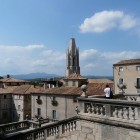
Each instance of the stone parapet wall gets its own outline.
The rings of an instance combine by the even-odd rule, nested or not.
[[[140,140],[140,134],[138,130],[131,129],[127,128],[119,127],[121,126],[116,127],[116,126],[109,125],[93,122],[81,120],[79,126],[80,124],[80,130],[63,134],[59,137],[50,137],[46,139],[49,140]]]

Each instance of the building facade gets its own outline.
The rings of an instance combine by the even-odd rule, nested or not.
[[[75,39],[73,38],[71,38],[70,41],[69,48],[67,49],[66,56],[66,77],[71,75],[72,73],[76,72],[80,74],[79,58],[79,49],[77,48],[76,47]]]
[[[123,60],[115,64],[113,64],[114,81],[115,93],[119,93],[134,94],[140,94],[140,59],[132,59],[128,60]]]
[[[53,121],[65,119],[76,115],[75,109],[77,105],[78,107],[77,97],[79,97],[79,95],[78,94],[73,95],[69,95],[65,92],[70,92],[70,89],[63,89],[63,91],[60,91],[62,92],[58,94],[55,92],[53,92],[53,90],[49,92],[49,90],[47,93],[47,91],[43,93],[32,93],[31,97],[32,99],[32,119],[35,120],[36,120],[36,118],[42,117],[44,119],[50,118],[48,119]],[[61,87],[60,88],[62,89]]]
[[[0,84],[1,85],[0,88],[0,124],[12,122],[21,121],[26,119],[27,116],[29,120],[30,118],[31,120],[31,97],[30,93],[33,92],[38,92],[41,90],[40,87],[36,87],[33,85],[29,85],[27,81],[11,78],[3,78],[5,79],[1,79]]]

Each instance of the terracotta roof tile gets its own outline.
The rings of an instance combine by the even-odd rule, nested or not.
[[[12,91],[13,94],[31,94],[33,91],[34,93],[37,92],[37,93],[43,90],[42,89],[41,87],[35,87],[32,85],[22,85],[20,86],[19,86]]]
[[[34,87],[33,85],[22,85],[20,86],[7,86],[4,88],[0,88],[0,94],[8,93],[17,94],[31,94],[33,92],[35,93],[38,92],[36,93],[41,92],[43,91],[43,88],[41,87],[36,87],[38,86]]]
[[[62,86],[64,87],[60,87],[50,88],[45,90],[41,92],[38,93],[47,94],[62,95],[75,95],[79,96],[81,95],[83,91],[82,92],[81,87],[68,87]],[[106,83],[89,83],[87,86],[87,94],[88,96],[95,95],[104,95],[104,88],[106,87]],[[113,83],[108,83],[111,88],[113,87]]]
[[[14,78],[2,78],[4,79],[0,79],[0,82],[28,82],[28,81],[16,79]]]
[[[87,95],[91,96],[94,95],[104,95],[104,90],[106,86],[107,83],[89,83],[87,87]],[[108,83],[109,87],[113,89],[113,83]]]
[[[109,79],[88,79],[88,82],[91,83],[113,83],[113,81]]]
[[[9,93],[11,93],[15,88],[16,90],[17,86],[7,86],[4,88],[0,88],[0,94]]]
[[[118,62],[118,63],[112,65],[114,66],[125,65],[129,65],[140,64],[140,59],[130,59],[128,60],[123,60]]]

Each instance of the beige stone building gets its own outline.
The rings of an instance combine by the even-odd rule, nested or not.
[[[38,92],[41,90],[40,87],[36,87],[32,85],[29,85],[27,81],[11,78],[10,77],[8,78],[0,79],[0,115],[0,124],[5,123],[13,122],[17,121],[21,121],[25,119],[27,114],[30,120],[31,117],[31,97],[30,93],[33,92]]]
[[[82,92],[81,88],[80,88],[82,84],[87,82],[87,79],[83,77],[79,74],[75,72],[75,73],[72,74],[64,79],[65,83],[64,86],[60,87],[56,87],[45,89],[44,90],[44,91],[37,93],[32,93],[32,118],[35,119],[35,118],[40,116],[45,119],[48,117],[52,120],[60,120],[64,119],[69,118],[76,115],[75,108],[76,110],[76,106],[78,106],[77,97],[79,97],[80,96]]]
[[[118,93],[135,94],[140,94],[140,59],[131,59],[129,60],[123,60],[115,64],[113,64],[114,78],[115,93],[117,94]]]
[[[83,77],[79,74],[76,72],[65,78],[64,79],[64,86],[60,87],[49,88],[44,90],[44,91],[36,93],[32,93],[31,95],[32,109],[32,118],[35,119],[35,118],[40,116],[44,119],[46,119],[48,116],[50,120],[61,120],[69,118],[76,115],[76,111],[75,110],[78,105],[79,107],[79,103],[77,101],[77,97],[80,97],[82,93],[81,87],[83,84],[87,84],[87,80],[89,79]],[[104,89],[107,83],[108,84],[109,84],[111,88],[113,86],[113,82],[109,80],[102,79],[100,80],[94,80],[97,81],[93,83],[93,82],[88,83],[87,88],[87,93],[85,93],[89,96],[96,95],[104,95]]]

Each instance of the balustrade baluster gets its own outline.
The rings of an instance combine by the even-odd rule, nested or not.
[[[91,106],[91,111],[94,115],[95,113],[95,105],[93,103]]]
[[[124,118],[123,114],[124,116],[123,108],[122,106],[121,111],[121,116],[122,120]]]
[[[115,110],[115,118],[118,118],[118,107],[116,105]]]
[[[101,112],[101,116],[105,115],[104,114],[104,106],[101,106],[100,111]]]
[[[67,124],[64,124],[64,127],[66,133],[67,131]]]
[[[97,113],[95,114],[99,115],[99,105],[97,105],[96,111]]]
[[[74,123],[73,130],[76,130],[76,121],[74,121],[73,125]]]
[[[53,137],[55,134],[55,126],[53,129]]]
[[[131,107],[132,113],[132,119],[135,120],[135,108],[133,107]]]
[[[69,125],[68,129],[69,133],[71,130],[71,125],[72,124],[68,123],[68,127]]]
[[[38,132],[38,135],[37,135],[39,139],[43,136],[42,135],[41,132]]]
[[[56,125],[55,129],[56,131],[56,136],[58,133],[58,127]]]
[[[51,128],[51,137],[53,134],[53,128]]]
[[[44,131],[41,131],[41,138],[44,138]]]
[[[69,123],[71,124],[71,131],[73,131],[73,122]]]
[[[126,107],[126,118],[128,121],[129,117],[129,107]]]
[[[90,105],[88,105],[87,108],[87,113],[90,113],[91,111],[90,112],[91,108],[90,110]]]

